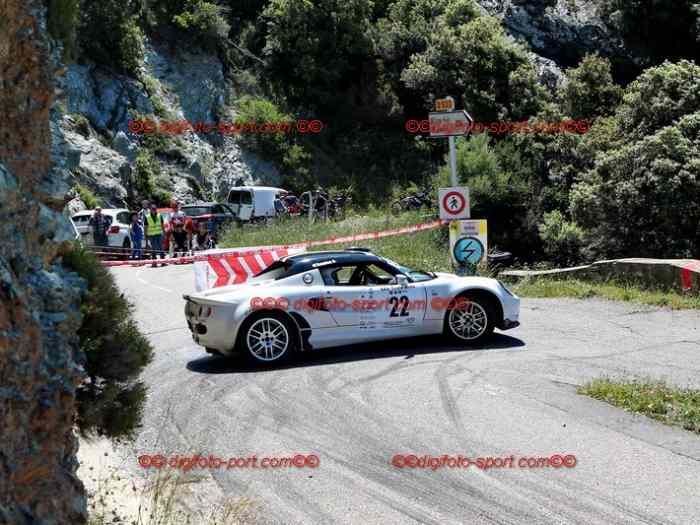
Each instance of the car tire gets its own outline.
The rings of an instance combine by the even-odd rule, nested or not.
[[[280,313],[266,311],[254,314],[244,321],[239,333],[237,346],[245,356],[248,361],[258,366],[271,367],[289,363],[293,360],[298,349],[299,341],[297,326],[285,315]]]
[[[494,299],[483,293],[467,292],[457,296],[447,310],[445,315],[443,333],[450,342],[463,345],[475,344],[483,341],[492,335],[498,321],[498,309]]]

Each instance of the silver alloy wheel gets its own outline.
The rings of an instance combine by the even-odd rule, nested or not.
[[[287,350],[289,346],[290,340],[288,331],[284,323],[277,319],[273,318],[263,318],[254,322],[248,330],[246,336],[248,348],[255,358],[264,361],[274,361],[280,358]]]
[[[450,312],[448,322],[451,330],[458,338],[466,340],[473,340],[478,338],[486,331],[488,324],[488,317],[484,308],[479,304],[470,300],[466,302],[459,304]]]

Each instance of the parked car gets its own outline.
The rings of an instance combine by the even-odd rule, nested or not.
[[[103,209],[102,214],[111,217],[112,221],[111,225],[108,231],[108,246],[113,247],[126,248],[130,248],[131,244],[129,234],[129,225],[131,212],[127,209]],[[89,224],[90,219],[94,213],[94,210],[83,210],[73,215],[71,219],[81,236],[82,242],[86,245],[93,245],[92,229]]]
[[[278,213],[275,206],[275,201],[288,193],[288,191],[280,188],[260,186],[240,186],[231,189],[227,199],[228,204],[241,221],[249,222],[263,221],[269,218],[275,217]]]
[[[192,222],[192,226],[195,232],[201,222],[206,223],[208,231],[215,237],[221,226],[239,222],[239,218],[232,208],[226,204],[211,202],[195,204],[182,206],[182,210],[186,216],[190,217]]]

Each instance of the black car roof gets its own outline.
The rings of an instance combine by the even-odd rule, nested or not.
[[[289,269],[288,274],[291,275],[316,268],[319,264],[333,261],[333,264],[352,264],[378,262],[383,263],[382,259],[375,254],[366,252],[354,251],[323,251],[319,252],[310,252],[286,257],[282,260]]]

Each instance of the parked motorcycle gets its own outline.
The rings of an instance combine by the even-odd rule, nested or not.
[[[423,191],[411,194],[393,202],[390,207],[393,213],[397,214],[403,212],[413,210],[417,210],[425,207],[431,209],[434,205],[432,195],[432,191],[428,189],[423,190]]]

